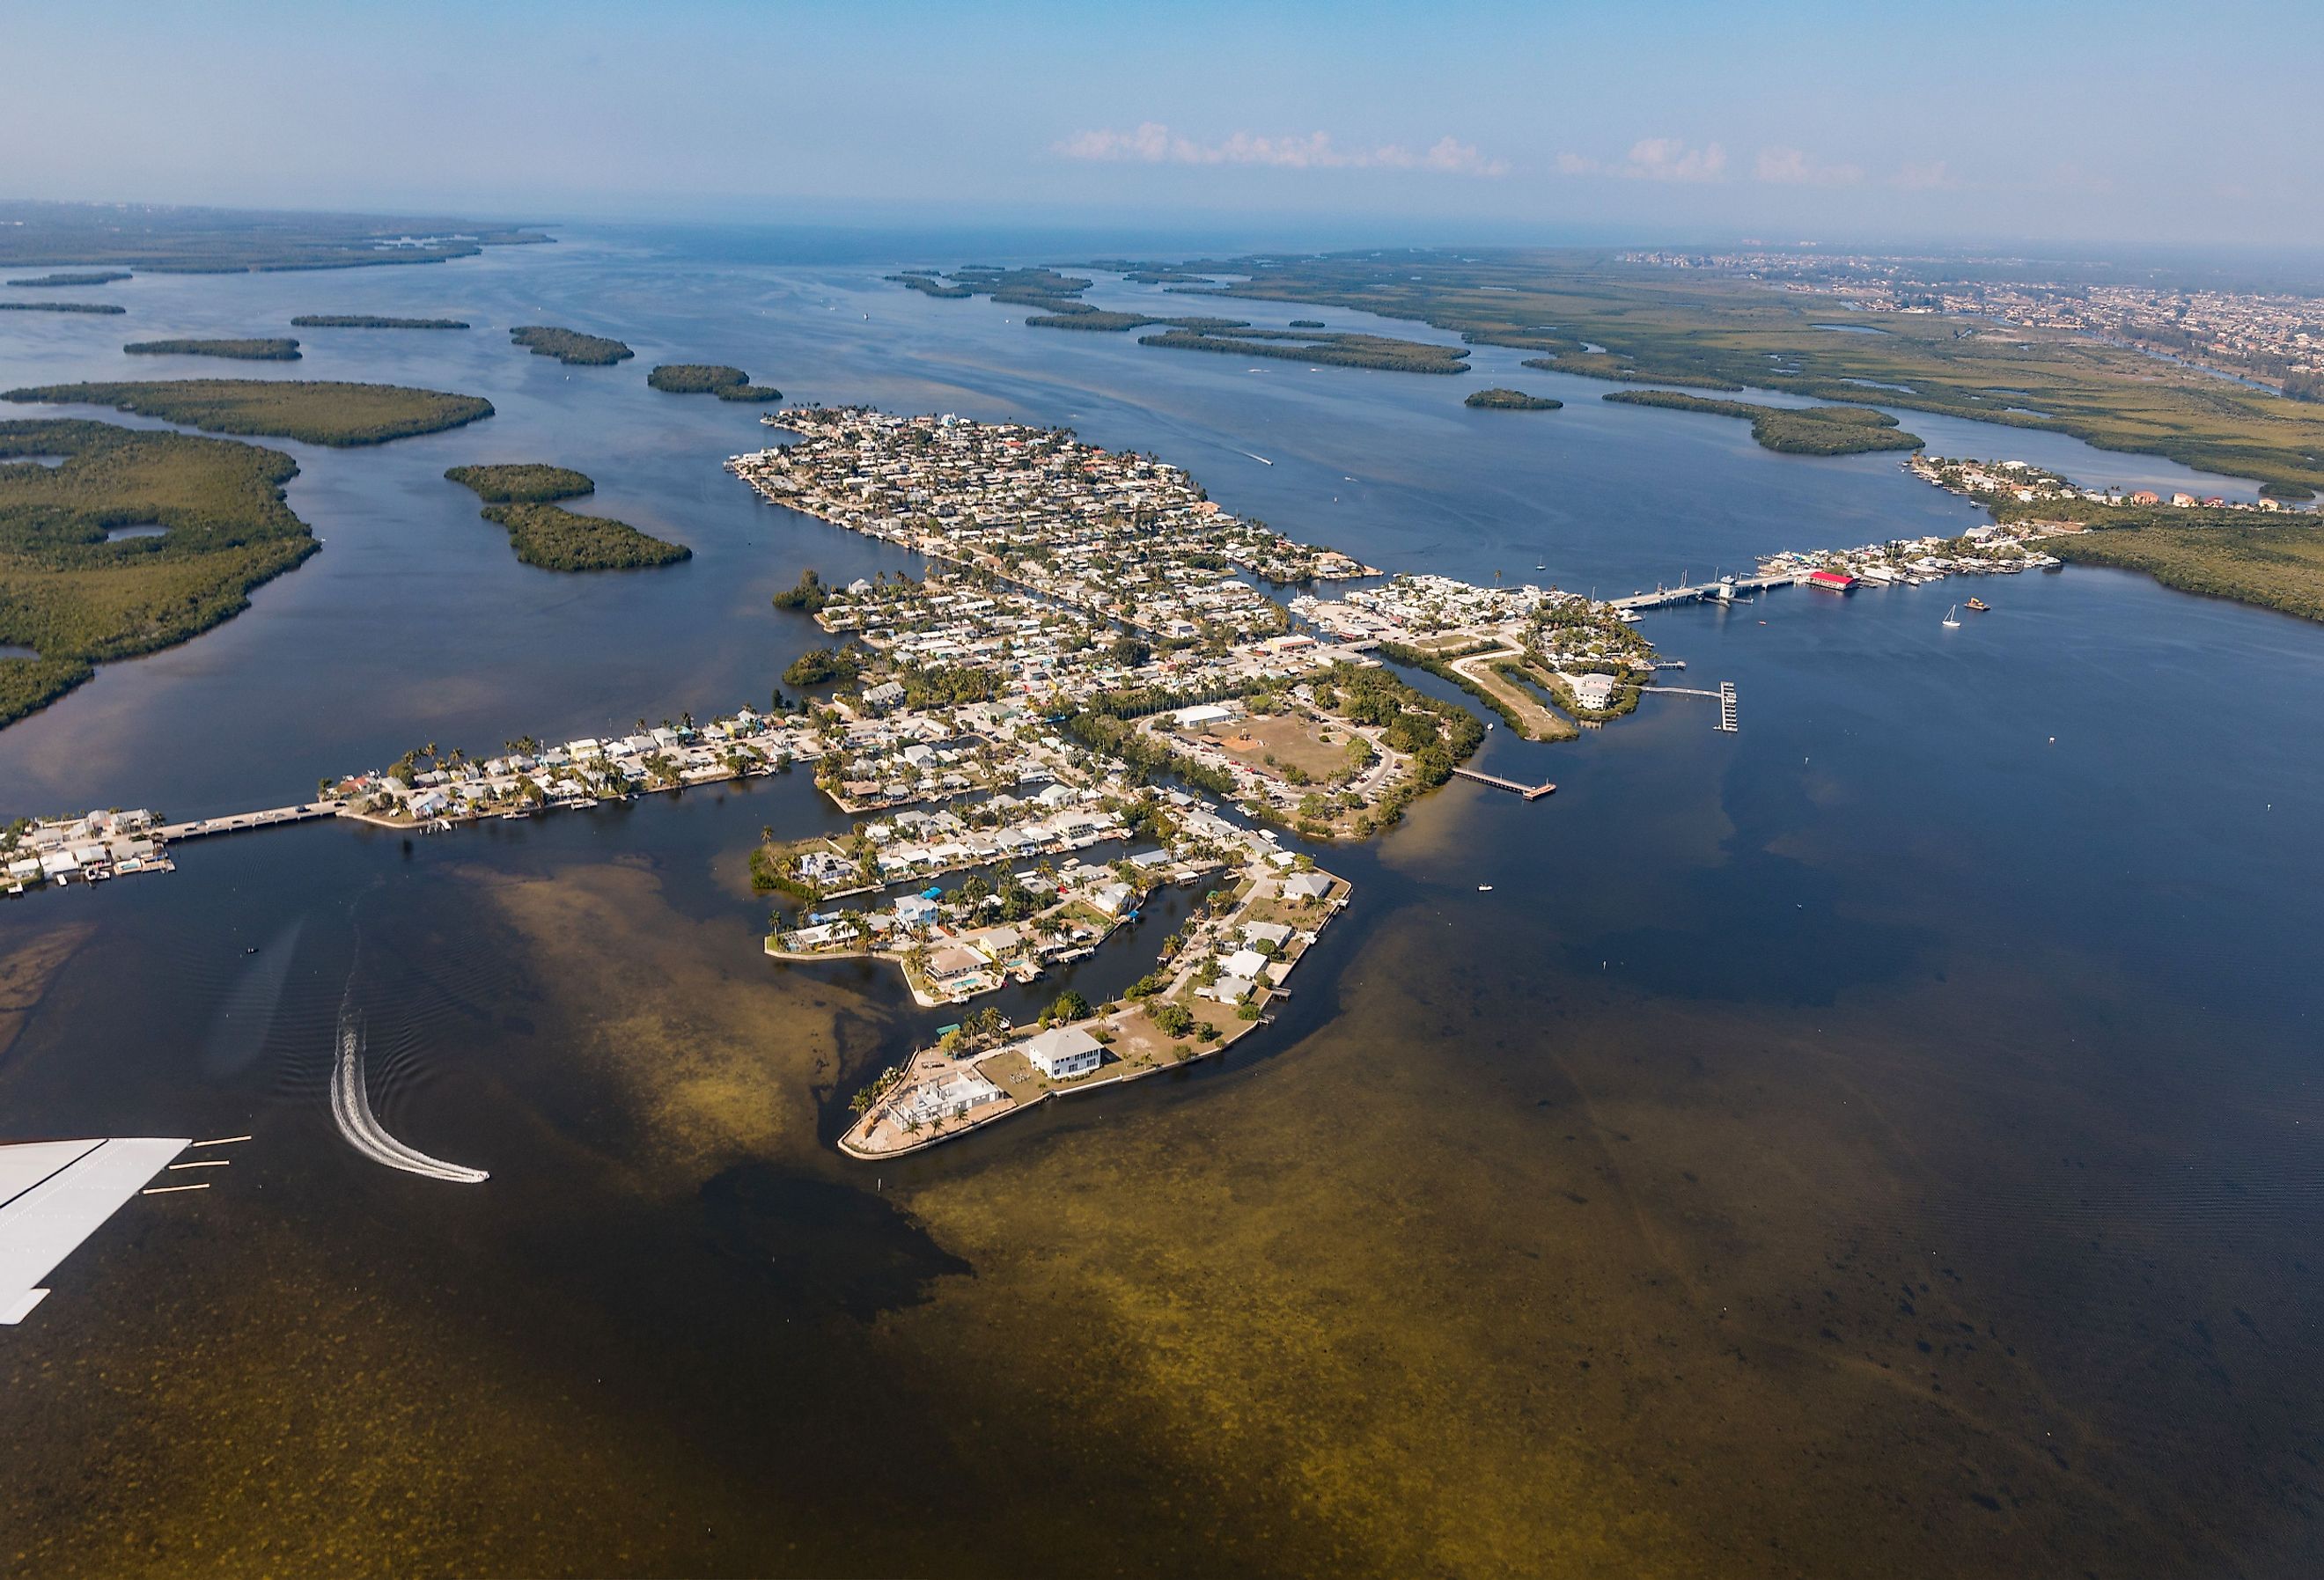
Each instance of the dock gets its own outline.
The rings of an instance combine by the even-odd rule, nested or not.
[[[1545,781],[1536,786],[1527,786],[1518,782],[1471,769],[1464,766],[1452,769],[1453,775],[1491,787],[1514,792],[1529,801],[1549,795],[1557,789],[1554,782]]]
[[[1724,733],[1738,733],[1738,691],[1733,682],[1720,682],[1717,690],[1684,687],[1648,685],[1639,688],[1644,695],[1672,695],[1697,697],[1716,700],[1720,705],[1720,719],[1715,729]]]

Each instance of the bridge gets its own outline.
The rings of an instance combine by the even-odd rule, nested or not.
[[[1480,783],[1517,793],[1528,801],[1551,794],[1557,788],[1554,782],[1545,781],[1537,786],[1527,786],[1518,782],[1464,767],[1457,767],[1452,770],[1454,775]]]
[[[1653,593],[1638,593],[1628,597],[1609,600],[1610,605],[1618,611],[1650,609],[1698,601],[1724,601],[1740,594],[1752,593],[1793,584],[1796,578],[1787,572],[1724,579],[1701,584],[1656,588]]]
[[[157,836],[165,843],[270,827],[339,815],[344,804],[332,800],[253,812],[228,815],[163,826]]]

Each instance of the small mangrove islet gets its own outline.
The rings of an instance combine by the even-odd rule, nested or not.
[[[511,328],[511,340],[540,356],[551,356],[569,365],[610,365],[635,356],[631,347],[620,340],[588,334],[566,328],[548,326],[522,326]]]
[[[300,343],[296,338],[271,337],[263,338],[175,338],[130,343],[122,347],[126,355],[208,356],[231,359],[286,361],[300,359]]]
[[[648,383],[653,389],[674,393],[713,393],[724,402],[771,403],[781,400],[781,392],[770,386],[752,384],[743,370],[730,365],[682,364],[656,366],[649,374]]]
[[[659,540],[615,519],[578,514],[548,502],[595,493],[594,480],[576,471],[544,464],[463,466],[447,470],[447,478],[471,489],[485,503],[483,516],[505,529],[520,561],[546,569],[574,572],[659,567],[691,559],[691,549]]]
[[[431,318],[410,318],[369,315],[330,315],[311,314],[296,316],[290,320],[294,328],[328,328],[457,330],[471,328],[467,321],[453,319]]]

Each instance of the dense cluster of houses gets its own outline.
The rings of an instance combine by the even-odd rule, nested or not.
[[[730,458],[726,466],[769,499],[842,526],[1016,582],[1055,603],[1133,626],[1157,638],[1240,642],[1285,631],[1283,608],[1236,573],[1286,585],[1375,574],[1344,554],[1300,543],[1223,511],[1179,468],[1136,453],[1118,454],[1080,443],[1068,430],[973,421],[952,415],[898,417],[866,409],[788,408],[763,420],[799,436],[798,442]]]
[[[2264,513],[2281,513],[2284,507],[2274,499],[2264,497],[2255,502],[2230,502],[2219,494],[2200,495],[2176,490],[2166,496],[2155,491],[2083,487],[2061,475],[2020,460],[1977,461],[1915,455],[1906,464],[1909,471],[1935,486],[1989,506],[2007,500],[2023,504],[2077,500],[2113,506],[2159,506],[2165,504],[2177,508],[2229,509]],[[2039,530],[2029,522],[2023,530]]]
[[[162,842],[160,816],[146,810],[100,810],[72,818],[25,818],[0,828],[0,864],[7,893],[18,893],[44,883],[93,882],[143,872],[171,870]]]

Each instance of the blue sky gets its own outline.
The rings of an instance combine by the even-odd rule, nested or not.
[[[1387,5],[525,4],[4,4],[11,80],[0,101],[0,196],[442,210],[566,217],[872,222],[979,216],[1166,226],[1174,221],[1321,226],[1448,239],[2025,239],[2324,246],[2324,152],[2301,79],[2324,51],[2324,5]]]

